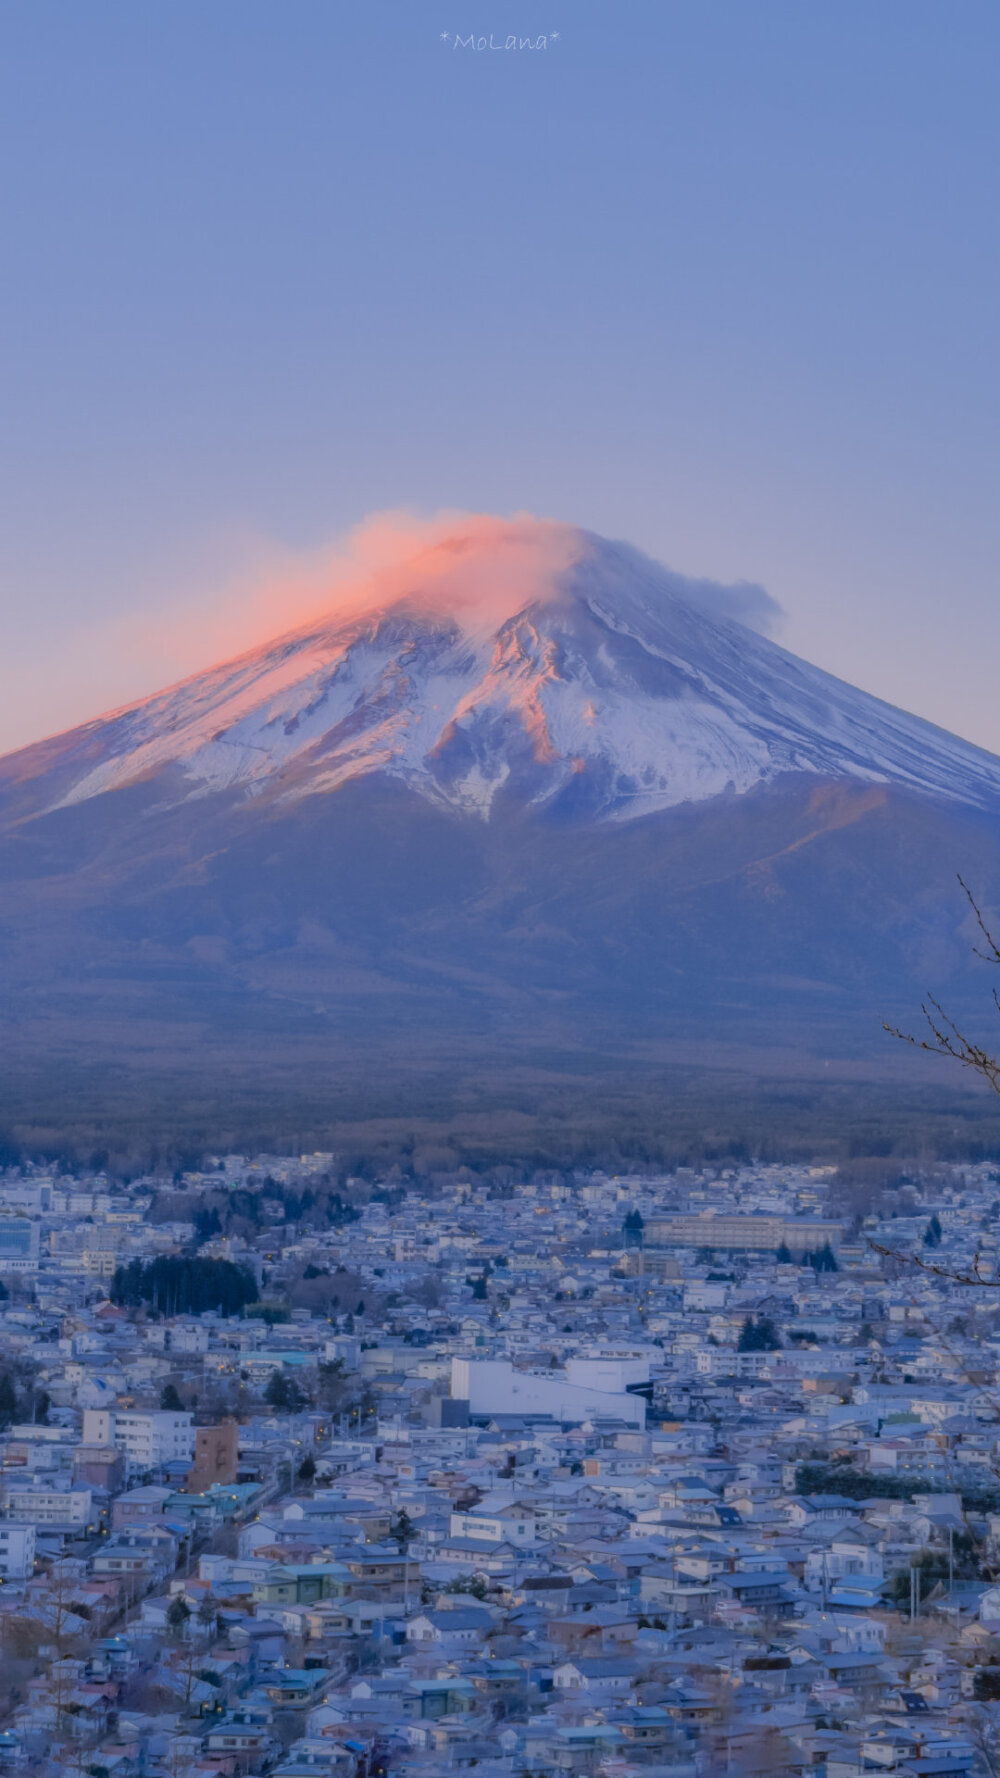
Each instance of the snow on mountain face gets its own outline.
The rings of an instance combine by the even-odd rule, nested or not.
[[[501,786],[537,804],[560,798],[589,815],[619,820],[756,786],[788,772],[900,784],[980,807],[1000,802],[1000,760],[800,662],[762,636],[709,610],[696,587],[632,550],[567,527],[527,526],[528,556],[537,530],[538,557],[525,573],[526,522],[516,521],[472,542],[458,534],[453,547],[466,555],[461,597],[452,597],[423,563],[390,603],[333,616],[74,733],[56,746],[63,772],[79,756],[80,772],[54,806],[71,805],[179,766],[185,798],[229,790],[287,801],[334,790],[351,778],[377,771],[401,778],[429,799],[486,817]],[[475,597],[478,574],[490,596]]]

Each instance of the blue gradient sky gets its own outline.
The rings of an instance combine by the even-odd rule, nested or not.
[[[848,679],[999,749],[997,517],[1000,10],[994,0],[825,0],[357,0],[7,1],[0,13],[0,153],[6,171],[0,294],[3,327],[0,747],[36,738],[201,666],[199,615],[233,611],[262,563],[317,550],[376,508],[534,510],[630,539],[687,573],[762,581],[788,612],[781,641]],[[545,52],[474,55],[441,38],[469,31],[560,33]]]

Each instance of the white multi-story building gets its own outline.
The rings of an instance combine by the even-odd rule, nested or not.
[[[595,1348],[578,1355],[568,1358],[565,1365],[566,1380],[575,1387],[617,1393],[644,1386],[650,1381],[650,1358],[646,1349],[626,1348]]]
[[[453,1357],[451,1365],[451,1397],[468,1401],[470,1414],[542,1415],[561,1421],[579,1424],[598,1416],[620,1419],[635,1427],[645,1427],[646,1403],[640,1395],[626,1391],[596,1388],[572,1383],[564,1371],[545,1372],[517,1371],[509,1360],[475,1360]]]
[[[32,1179],[14,1181],[6,1180],[0,1183],[0,1202],[5,1210],[23,1210],[30,1214],[46,1214],[51,1211],[53,1190],[51,1178],[36,1177]]]
[[[88,1488],[59,1489],[28,1483],[8,1482],[5,1489],[5,1511],[14,1520],[39,1527],[84,1533],[92,1520],[92,1491]]]
[[[4,1579],[25,1579],[32,1574],[34,1565],[36,1532],[34,1524],[24,1524],[8,1520],[0,1521],[0,1576]]]
[[[843,1230],[840,1220],[770,1214],[749,1214],[711,1210],[654,1217],[647,1220],[644,1231],[644,1248],[676,1247],[774,1252],[783,1246],[795,1254],[820,1250],[828,1244],[834,1249],[840,1244]]]
[[[38,1270],[39,1258],[39,1223],[21,1215],[0,1215],[0,1272],[34,1272]]]
[[[81,1442],[86,1445],[114,1446],[123,1451],[131,1474],[144,1473],[174,1461],[190,1462],[195,1446],[191,1412],[162,1410],[115,1410],[100,1408],[84,1410]]]
[[[536,1539],[536,1519],[531,1507],[512,1501],[492,1512],[484,1511],[465,1513],[451,1512],[449,1523],[449,1536],[476,1539],[488,1543],[508,1543],[516,1547],[532,1547]]]
[[[805,1583],[808,1588],[816,1590],[844,1579],[879,1587],[884,1579],[883,1555],[875,1548],[868,1547],[856,1533],[849,1531],[839,1537],[835,1537],[829,1546],[809,1551],[804,1572]]]
[[[112,1198],[108,1191],[77,1189],[53,1195],[53,1209],[57,1209],[66,1214],[77,1216],[104,1216],[112,1209]]]

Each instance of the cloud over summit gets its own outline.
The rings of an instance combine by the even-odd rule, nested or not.
[[[102,709],[120,708],[304,627],[381,612],[404,603],[454,617],[469,633],[491,632],[519,610],[557,595],[564,575],[600,539],[577,525],[520,512],[506,517],[449,510],[424,518],[403,509],[373,513],[344,537],[323,548],[296,551],[259,537],[234,540],[231,556],[241,563],[235,572],[162,594],[156,612],[91,628],[78,636],[70,684],[55,660],[47,663],[45,700],[35,699],[33,729],[3,737],[9,747],[94,717]],[[762,634],[772,634],[784,613],[763,587],[747,581],[728,585],[673,573],[623,543],[615,551],[654,572],[661,585],[710,616],[736,621]]]

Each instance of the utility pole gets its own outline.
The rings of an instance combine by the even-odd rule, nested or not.
[[[950,1601],[952,1596],[954,1575],[954,1529],[953,1525],[949,1524],[948,1531],[948,1543],[949,1579],[948,1596]]]

